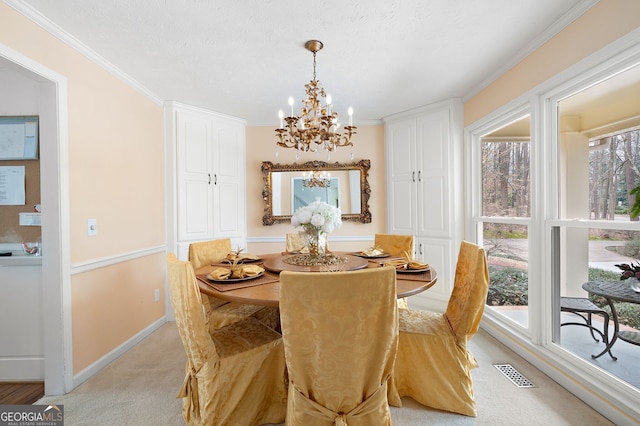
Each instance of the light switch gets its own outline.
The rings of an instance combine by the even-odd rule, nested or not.
[[[93,236],[97,235],[97,224],[96,219],[88,219],[88,229],[87,227],[88,236]]]

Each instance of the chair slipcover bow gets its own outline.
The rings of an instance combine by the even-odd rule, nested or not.
[[[390,416],[387,398],[387,386],[393,367],[397,345],[397,318],[395,272],[392,267],[343,272],[327,272],[307,273],[283,271],[280,275],[280,307],[285,353],[290,381],[286,425],[390,425]]]

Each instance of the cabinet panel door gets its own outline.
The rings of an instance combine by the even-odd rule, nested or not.
[[[420,204],[418,211],[417,224],[417,235],[426,236],[430,236],[447,237],[449,216],[447,214],[447,203],[446,182],[441,176],[422,176],[417,186],[420,193],[418,197]]]
[[[417,147],[419,162],[418,183],[417,187],[418,195],[418,203],[417,234],[421,236],[440,237],[445,237],[449,236],[450,213],[449,208],[451,196],[449,192],[449,171],[450,167],[448,154],[450,145],[449,134],[449,112],[445,110],[432,112],[417,118]]]
[[[423,238],[419,237],[415,239],[416,257],[421,261],[429,263],[437,272],[438,276],[438,280],[436,284],[428,290],[422,294],[425,298],[433,300],[448,301],[453,284],[453,275],[451,251],[451,243],[449,239],[444,239]],[[421,295],[416,295],[415,298]]]
[[[415,212],[416,208],[415,183],[404,181],[395,181],[390,183],[392,188],[388,202],[390,202],[388,210],[389,214],[387,232],[393,234],[415,235]]]
[[[211,238],[213,234],[212,208],[212,193],[210,188],[211,172],[211,122],[207,118],[177,112],[176,120],[177,158],[177,199],[178,239],[190,241]]]
[[[420,168],[423,173],[431,173],[446,170],[448,165],[447,150],[449,146],[449,116],[448,111],[436,111],[417,118],[417,133],[416,137],[418,145],[417,149],[420,160]]]
[[[415,120],[411,119],[393,123],[389,123],[386,127],[385,161],[387,169],[387,198],[388,202],[387,213],[387,232],[394,234],[415,235],[417,200],[416,177]]]
[[[214,218],[214,233],[216,238],[233,237],[242,237],[245,233],[245,192],[246,188],[244,175],[245,167],[245,146],[244,127],[240,125],[216,122],[214,124],[214,162],[215,166],[214,179],[214,210],[216,214]]]
[[[191,238],[197,238],[210,235],[211,230],[209,224],[210,214],[210,210],[208,198],[209,186],[207,182],[193,181],[186,181],[182,183],[182,191],[184,198],[184,204],[188,206],[186,210],[182,212],[184,219],[183,230],[185,236],[191,236]]]
[[[215,219],[215,234],[217,238],[237,236],[239,232],[240,220],[237,207],[243,194],[239,192],[238,185],[234,183],[226,182],[218,182],[216,192],[216,209],[218,214]]]

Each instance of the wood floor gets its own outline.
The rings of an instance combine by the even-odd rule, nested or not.
[[[0,405],[21,405],[32,404],[42,397],[44,396],[44,382],[0,382]]]

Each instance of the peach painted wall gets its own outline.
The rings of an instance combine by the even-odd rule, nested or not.
[[[78,80],[71,80],[69,85],[70,137],[70,170],[72,263],[114,255],[164,244],[164,166],[162,106],[154,103],[117,79],[89,62],[80,61],[73,67],[81,72]],[[96,236],[88,237],[86,230],[88,218],[96,218],[98,231]]]
[[[266,161],[282,164],[302,163],[315,160],[328,162],[351,162],[349,148],[339,148],[328,161],[325,153],[319,155],[307,153],[301,155],[300,159],[296,161],[294,150],[280,148],[278,157],[275,156],[276,147],[274,127],[262,126],[248,127],[246,132],[247,160],[247,203],[248,237],[283,237],[287,233],[298,232],[300,228],[293,228],[289,223],[275,224],[271,226],[262,226],[263,211],[261,162]],[[386,220],[385,211],[384,156],[384,125],[367,125],[357,127],[358,134],[353,136],[354,150],[354,161],[365,159],[371,160],[371,167],[369,173],[369,181],[371,188],[371,196],[369,200],[372,222],[368,224],[353,222],[343,222],[343,226],[329,236],[330,250],[356,250],[365,248],[373,242],[367,240],[377,233],[384,232]],[[264,253],[284,250],[284,243],[249,243],[247,250],[254,253]],[[332,242],[332,235],[353,238],[361,241]]]
[[[154,302],[152,296],[154,291],[165,278],[165,253],[158,253],[153,255],[75,275],[73,281],[72,303],[74,320],[72,326],[74,362],[74,373],[78,373],[109,352],[123,343],[123,338],[132,335],[149,326],[150,322],[164,316],[164,303]],[[164,300],[164,285],[160,286],[161,300]]]
[[[601,0],[575,21],[480,92],[468,100],[464,106],[464,122],[466,126],[478,120],[529,90],[619,38],[639,27],[640,0]]]
[[[70,183],[69,192],[71,271],[77,265],[83,265],[83,273],[71,274],[71,287],[74,372],[80,371],[129,339],[164,315],[164,294],[159,302],[153,302],[153,289],[164,286],[164,256],[156,253],[133,260],[121,261],[117,257],[164,245],[164,188],[163,119],[161,103],[144,95],[29,20],[4,3],[0,3],[0,42],[48,68],[66,77],[68,82],[69,176]],[[97,219],[97,236],[87,237],[87,221],[90,217]],[[116,263],[107,267],[91,266],[97,262],[111,259]],[[138,271],[149,271],[144,276]]]

